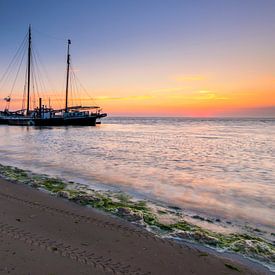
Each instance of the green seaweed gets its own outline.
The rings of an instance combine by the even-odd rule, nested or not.
[[[157,210],[157,213],[161,215],[163,215],[167,214],[167,212],[162,210]]]
[[[15,167],[0,165],[0,175],[9,180],[22,183],[28,184],[34,187],[42,188],[60,196],[68,199],[80,204],[90,206],[114,214],[130,221],[142,221],[149,226],[153,228],[155,227],[160,229],[165,233],[173,234],[181,238],[191,240],[214,247],[236,252],[251,257],[269,262],[275,262],[275,249],[273,245],[261,238],[247,234],[236,233],[227,235],[211,231],[183,220],[170,224],[165,224],[159,221],[158,217],[148,206],[145,200],[133,201],[130,195],[121,192],[117,193],[89,190],[89,193],[82,191],[71,189],[70,185],[75,184],[74,182],[68,183],[58,178],[52,178],[45,175],[35,174]],[[159,210],[156,212],[160,215],[167,214],[165,211]],[[275,237],[275,232],[270,234]],[[256,232],[260,232],[260,230],[253,230]],[[231,267],[227,264],[230,269],[235,269]],[[178,207],[176,210],[180,210]],[[196,215],[194,218],[198,218]]]
[[[117,194],[116,193],[116,198],[121,202],[126,204],[127,203],[130,201],[131,198],[132,197],[127,194],[121,192]]]
[[[171,225],[172,228],[181,230],[186,231],[191,231],[196,230],[194,229],[198,227],[194,226],[192,226],[192,225],[184,221],[181,221],[177,223]]]
[[[53,178],[49,178],[44,180],[40,183],[42,187],[46,188],[45,189],[54,193],[56,193],[63,190],[66,186],[66,184],[61,180]]]
[[[155,226],[162,230],[167,231],[172,231],[172,229],[171,225],[164,224],[160,222],[159,221],[157,217],[153,214],[149,212],[145,211],[147,212],[143,212],[143,219],[146,224],[150,226]]]
[[[264,240],[264,239],[246,234],[241,234],[237,233],[224,235],[225,234],[218,233],[201,228],[195,225],[192,225],[186,222],[181,222],[176,224],[172,225],[172,227],[177,229],[184,233],[184,234],[179,233],[181,237],[197,241],[198,242],[212,246],[243,254],[253,258],[264,260],[267,262],[275,262],[275,249],[273,245]]]
[[[81,194],[82,193],[83,193],[85,192],[70,189],[66,189],[66,193],[67,191],[69,193],[69,197],[71,198]]]
[[[144,211],[148,212],[149,210],[145,201],[138,201],[138,202],[131,204],[130,205],[131,208],[134,209],[142,211]]]
[[[94,207],[103,209],[108,211],[112,211],[113,210],[119,206],[119,204],[115,202],[110,198],[108,197],[101,196],[89,202],[89,206],[90,205]]]
[[[5,177],[11,180],[12,180],[20,182],[26,182],[24,181],[28,180],[28,176],[27,172],[21,169],[14,167],[9,166],[5,166],[1,165],[0,168],[0,173]]]

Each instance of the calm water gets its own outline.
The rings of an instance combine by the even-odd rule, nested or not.
[[[187,209],[234,220],[242,220],[259,227],[263,226],[269,228],[275,227],[275,120],[253,120],[245,119],[241,120],[217,119],[208,120],[168,118],[164,119],[158,118],[110,118],[104,120],[102,125],[97,127],[78,127],[37,129],[24,127],[0,126],[0,163],[12,165],[38,172],[61,176],[67,179],[94,185],[102,184],[106,187],[110,186],[162,201]]]

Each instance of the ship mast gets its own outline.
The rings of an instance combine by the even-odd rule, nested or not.
[[[28,62],[27,79],[27,115],[29,115],[30,111],[30,83],[31,67],[31,25],[29,25],[29,30],[28,37],[29,35],[28,44]]]
[[[66,85],[66,95],[65,108],[65,112],[68,112],[68,89],[69,81],[70,65],[70,47],[71,41],[72,40],[68,39],[67,55],[67,70]]]

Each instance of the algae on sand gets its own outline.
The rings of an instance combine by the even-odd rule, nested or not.
[[[120,192],[98,191],[90,190],[87,192],[74,189],[77,184],[73,182],[66,182],[58,178],[54,178],[43,175],[37,174],[14,167],[10,166],[5,166],[0,164],[0,175],[8,180],[31,185],[31,186],[44,189],[52,193],[80,204],[90,206],[114,214],[130,221],[137,222],[151,228],[157,234],[162,234],[163,237],[175,237],[197,242],[212,247],[235,252],[268,263],[275,263],[275,246],[261,238],[246,234],[223,234],[211,231],[185,221],[179,214],[177,209],[176,215],[178,222],[167,224],[160,221],[159,217],[166,213],[161,210],[153,211],[144,200],[137,201],[127,194]]]

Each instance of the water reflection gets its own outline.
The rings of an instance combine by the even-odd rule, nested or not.
[[[144,195],[178,205],[184,208],[196,209],[203,212],[214,213],[227,217],[240,218],[254,223],[275,226],[275,137],[275,120],[207,120],[147,118],[119,118],[106,120],[100,127],[67,127],[43,128],[0,126],[0,163],[13,165],[38,172],[61,176],[69,180],[75,180],[94,185],[101,184],[134,191]]]

